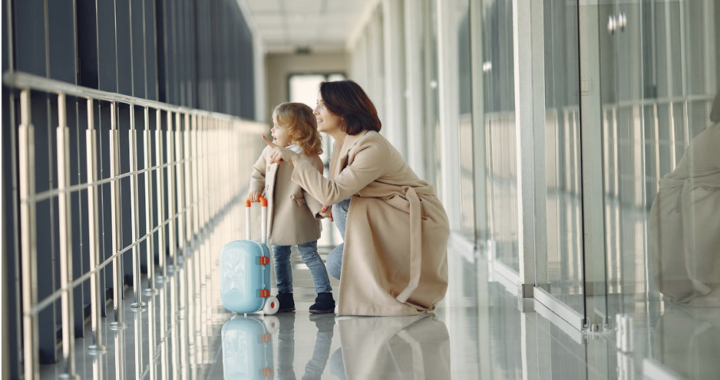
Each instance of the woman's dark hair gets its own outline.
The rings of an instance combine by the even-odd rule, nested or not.
[[[341,129],[349,135],[356,135],[364,130],[377,131],[379,132],[381,128],[381,122],[377,114],[377,110],[362,88],[356,83],[350,80],[342,80],[344,81],[322,82],[320,85],[320,93],[326,108],[331,112],[345,120]]]

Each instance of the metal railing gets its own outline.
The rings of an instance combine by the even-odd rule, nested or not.
[[[252,163],[262,148],[259,136],[268,129],[263,125],[222,114],[186,108],[129,96],[86,88],[24,73],[10,72],[2,76],[5,87],[19,90],[20,121],[17,127],[17,175],[19,179],[19,233],[20,237],[23,370],[26,379],[39,378],[38,341],[38,322],[40,312],[60,299],[62,324],[62,351],[66,375],[74,375],[74,305],[73,290],[90,279],[92,334],[95,342],[90,350],[103,351],[101,313],[104,307],[100,291],[105,289],[100,282],[101,270],[111,265],[114,318],[111,328],[122,329],[125,323],[123,312],[123,255],[130,252],[132,257],[133,308],[142,309],[145,305],[143,294],[156,295],[155,280],[165,278],[182,257],[200,253],[193,259],[193,268],[186,268],[187,281],[181,281],[180,298],[196,295],[209,280],[214,250],[234,236],[230,229],[222,228],[223,234],[209,234],[228,215],[228,209],[241,200]],[[57,174],[57,188],[36,193],[35,174],[40,163],[36,162],[35,133],[32,121],[31,92],[45,93],[57,98],[56,158],[56,168],[47,168]],[[60,275],[59,288],[42,299],[38,299],[37,203],[54,199],[58,202]],[[69,95],[87,103],[86,147],[74,146],[86,152],[87,182],[71,185],[70,153],[71,149],[66,100]],[[73,224],[71,194],[87,190],[87,213],[80,218],[86,218],[89,236],[89,270],[73,280],[72,228]],[[112,253],[101,252],[100,186],[110,184]],[[102,101],[110,107],[109,156],[101,158],[98,152],[98,138],[94,112]],[[121,145],[118,107],[122,104],[130,107],[128,145]],[[122,246],[123,207],[130,209],[132,243]],[[143,242],[147,253],[147,288],[142,291],[141,252]],[[121,182],[124,178],[130,181],[130,205],[122,205]],[[110,159],[110,177],[99,179],[98,170],[102,158]],[[123,174],[121,168],[121,152],[129,155],[130,171]],[[143,107],[142,130],[136,129],[135,107]],[[158,276],[154,274],[155,238],[158,243]],[[143,149],[143,169],[138,161],[138,148]],[[155,129],[151,130],[151,110],[155,115]],[[144,177],[144,189],[139,189],[140,177]],[[16,100],[14,92],[10,99],[12,109]],[[142,197],[146,203],[143,210],[138,203]],[[145,232],[140,229],[143,216],[145,220]],[[138,135],[142,135],[142,146],[138,147]]]

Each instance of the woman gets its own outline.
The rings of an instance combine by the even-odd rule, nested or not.
[[[720,90],[715,97],[710,116],[711,125],[693,138],[675,169],[660,180],[658,190],[649,214],[649,233],[651,269],[656,286],[670,301],[701,307],[720,307],[720,233],[720,165]]]
[[[447,290],[447,244],[449,233],[447,216],[432,187],[426,182],[418,178],[399,153],[379,132],[381,125],[375,107],[360,86],[351,81],[322,82],[315,112],[319,131],[329,134],[335,141],[328,178],[323,177],[305,158],[287,149],[278,146],[263,138],[272,149],[271,162],[287,162],[294,165],[292,179],[322,204],[330,205],[350,199],[346,216],[342,207],[334,207],[336,224],[345,226],[344,247],[335,251],[327,260],[332,275],[334,263],[341,263],[338,311],[339,315],[412,315],[433,310]]]

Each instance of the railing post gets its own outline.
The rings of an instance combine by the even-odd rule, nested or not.
[[[195,210],[193,200],[193,186],[192,184],[194,179],[192,171],[192,166],[196,157],[193,154],[191,142],[193,131],[193,126],[191,122],[191,117],[189,113],[185,113],[185,132],[183,137],[184,145],[184,155],[185,161],[184,165],[185,181],[185,201],[184,199],[186,214],[185,212],[186,226],[186,244],[189,251],[185,253],[189,255],[193,254],[193,217]]]
[[[202,239],[199,227],[199,221],[201,210],[199,199],[199,195],[200,176],[198,170],[198,166],[201,159],[198,149],[199,123],[199,116],[192,114],[192,135],[191,139],[192,157],[192,180],[193,194],[192,198],[193,212],[193,235],[196,243],[193,245],[197,255],[195,277],[195,296],[197,300],[200,296],[202,286],[205,282],[201,272],[204,270],[204,256],[202,250]]]
[[[185,173],[184,160],[187,158],[183,149],[185,132],[182,126],[182,115],[179,111],[176,115],[177,132],[175,136],[176,152],[176,163],[175,168],[177,176],[176,180],[177,186],[178,210],[177,214],[178,228],[179,258],[182,257],[182,265],[177,267],[176,271],[179,284],[179,310],[180,354],[181,373],[185,379],[187,377],[188,357],[188,328],[187,324],[188,312],[188,279],[187,272],[189,257],[189,253],[186,249],[187,235],[187,231],[185,223],[185,214],[188,210],[185,195]]]
[[[147,252],[147,275],[148,283],[144,293],[151,296],[157,294],[154,275],[154,236],[150,233],[154,228],[154,220],[153,215],[154,211],[153,202],[152,184],[153,174],[151,170],[148,169],[152,167],[152,150],[151,145],[152,134],[150,130],[149,115],[149,109],[146,105],[144,110],[144,157],[145,179],[145,198],[146,230],[147,238],[146,242]]]
[[[156,172],[158,209],[158,216],[157,220],[159,225],[165,223],[165,213],[164,174],[165,170],[163,166],[164,162],[162,130],[161,126],[162,120],[162,110],[156,109],[156,121],[157,125],[155,145],[156,143],[156,164],[159,168]],[[158,232],[158,250],[159,266],[162,270],[162,274],[156,277],[164,281],[167,277],[167,265],[165,261],[166,257],[165,236],[165,228],[163,225]]]
[[[170,256],[173,261],[172,268],[172,276],[166,281],[165,290],[169,287],[170,297],[170,309],[173,314],[179,312],[177,288],[177,274],[179,269],[177,247],[178,247],[176,211],[176,189],[177,183],[175,179],[176,162],[175,159],[175,134],[173,124],[173,112],[168,110],[167,119],[168,129],[166,142],[167,146],[167,153],[168,201],[169,237],[169,244]],[[171,367],[174,375],[170,378],[180,379],[180,367],[178,351],[179,344],[178,339],[178,318],[174,316],[171,319],[171,334],[170,339]]]
[[[97,185],[93,185],[88,188],[88,213],[89,235],[89,244],[88,251],[90,263],[90,270],[94,271],[100,263],[100,251],[99,247],[100,225],[98,215],[98,205],[99,193]],[[101,316],[101,305],[100,292],[102,288],[100,282],[100,272],[94,272],[91,277],[90,283],[91,299],[91,325],[95,344],[88,347],[90,352],[97,353],[104,352],[106,349],[103,343]],[[87,177],[88,183],[92,183],[96,182],[98,178],[97,171],[97,148],[96,131],[94,127],[94,103],[92,98],[88,98],[87,103],[87,119],[88,121],[86,133],[87,169]]]
[[[120,207],[121,197],[121,187],[120,180],[116,178],[120,173],[120,145],[119,132],[117,124],[117,104],[112,101],[110,110],[111,118],[110,143],[110,175],[112,179],[111,190],[111,208],[112,230],[113,276],[113,304],[115,316],[115,321],[111,323],[111,329],[122,329],[125,327],[123,315],[123,299],[124,287],[122,261],[120,256],[116,256],[121,249],[121,211]]]
[[[183,263],[185,254],[186,232],[184,214],[186,211],[184,185],[184,167],[182,162],[184,157],[183,152],[183,134],[181,118],[181,113],[177,112],[176,115],[176,119],[177,131],[175,135],[176,155],[176,161],[174,166],[176,171],[177,199],[178,211],[177,209],[178,232],[178,248],[183,257]]]
[[[199,189],[200,191],[200,176],[198,170],[201,158],[198,147],[199,143],[198,139],[200,134],[199,129],[199,122],[200,116],[196,115],[193,115],[193,126],[191,142],[192,144],[192,152],[193,159],[192,163],[193,181],[192,183],[193,187],[193,227],[194,235],[199,236],[200,218],[201,211],[199,202],[200,196]]]
[[[177,249],[176,220],[176,194],[175,189],[176,185],[175,176],[174,132],[173,125],[173,112],[168,111],[167,116],[168,131],[167,132],[167,170],[168,197],[169,245],[170,257],[172,260],[172,266],[168,266],[168,270],[174,273],[178,261],[176,253]]]
[[[201,127],[201,135],[200,139],[201,145],[201,168],[202,176],[200,192],[201,196],[201,219],[200,224],[205,231],[205,235],[209,240],[209,235],[212,228],[209,224],[209,217],[210,213],[209,206],[209,185],[208,187],[209,173],[208,156],[210,151],[208,147],[208,138],[210,131],[209,127],[210,121],[208,117],[204,116],[200,118],[203,120]],[[206,245],[208,251],[206,255],[206,280],[211,279],[211,274],[212,262],[210,258],[212,253],[210,243]]]
[[[195,323],[194,303],[196,286],[194,274],[197,266],[197,256],[194,251],[192,224],[193,220],[194,208],[192,201],[192,162],[195,158],[192,154],[191,146],[192,130],[191,118],[189,113],[184,113],[184,123],[185,129],[183,135],[183,153],[184,163],[181,170],[184,174],[184,188],[185,196],[184,201],[185,217],[185,255],[186,259],[185,263],[186,295],[186,306],[185,311],[187,324],[188,356],[191,357],[195,347],[194,333]]]
[[[37,275],[36,206],[34,201],[29,200],[35,193],[35,153],[34,128],[31,121],[30,89],[23,89],[20,95],[21,121],[19,128],[18,139],[20,194],[20,210],[22,293],[23,319],[23,362],[25,380],[39,378],[39,366],[37,354],[38,342],[38,319],[36,314],[32,312],[32,308],[37,304]]]
[[[130,104],[130,123],[129,138],[130,160],[131,214],[131,229],[133,245],[132,250],[133,272],[133,290],[135,302],[131,304],[131,308],[136,311],[143,308],[145,304],[142,299],[141,285],[140,252],[139,244],[135,244],[139,238],[139,200],[138,183],[137,140],[137,132],[135,126],[135,110],[134,105]]]
[[[190,236],[191,241],[190,246],[193,251],[191,279],[192,291],[190,294],[192,297],[193,312],[190,320],[190,343],[194,350],[196,363],[199,363],[198,357],[202,354],[202,349],[199,347],[202,342],[198,334],[199,328],[202,324],[202,313],[197,310],[203,310],[201,294],[202,284],[201,275],[203,266],[203,258],[201,250],[201,245],[200,235],[198,229],[199,206],[198,199],[198,185],[199,179],[197,169],[199,158],[197,150],[198,124],[198,116],[187,114],[186,119],[190,130],[186,139],[191,160],[188,164],[188,170],[189,176],[188,187],[193,190],[188,195],[188,202],[191,206],[192,214],[188,221],[188,230],[191,231]]]
[[[73,289],[68,287],[72,280],[72,248],[71,193],[63,192],[58,195],[58,208],[60,251],[60,286],[63,291],[61,297],[62,333],[63,358],[65,362],[65,376],[75,378],[74,349],[75,345],[73,301]],[[58,96],[58,124],[56,138],[58,181],[58,189],[63,190],[70,185],[69,162],[69,129],[67,125],[66,96],[60,92]]]

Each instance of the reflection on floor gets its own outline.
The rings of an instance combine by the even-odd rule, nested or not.
[[[192,256],[163,283],[158,283],[158,294],[145,299],[147,307],[139,311],[130,309],[132,294],[127,293],[124,329],[111,330],[108,322],[114,319],[111,309],[101,331],[107,351],[97,356],[88,353],[92,338],[76,340],[76,369],[80,378],[116,379],[451,379],[643,379],[644,359],[653,358],[649,363],[691,379],[717,379],[720,372],[720,312],[716,309],[693,309],[671,308],[658,318],[636,321],[632,333],[634,351],[625,353],[616,349],[614,331],[592,335],[569,331],[534,312],[536,301],[519,299],[511,295],[498,283],[487,281],[487,265],[482,259],[475,263],[466,262],[467,257],[450,251],[450,288],[446,299],[434,314],[415,317],[336,317],[332,314],[312,315],[307,312],[315,297],[310,274],[294,253],[293,262],[297,311],[269,317],[232,315],[219,304],[217,276],[189,276],[195,269]],[[56,378],[63,373],[65,365],[41,366],[41,378]],[[200,286],[186,286],[191,278],[200,279]],[[338,282],[333,280],[333,289],[337,293]]]

